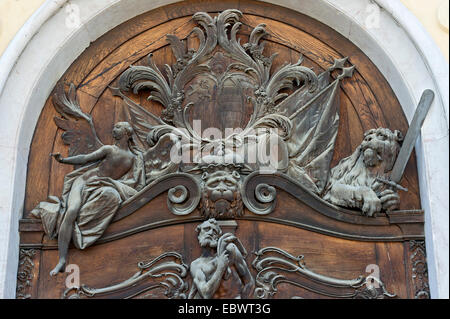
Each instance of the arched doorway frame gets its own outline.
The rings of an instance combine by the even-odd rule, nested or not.
[[[375,63],[391,85],[404,110],[407,119],[411,121],[416,106],[424,89],[430,88],[436,92],[436,98],[422,129],[422,134],[416,145],[416,149],[422,205],[426,215],[425,229],[431,294],[433,298],[448,298],[448,223],[448,129],[449,125],[448,98],[448,65],[437,46],[414,16],[397,0],[298,0],[264,0],[267,2],[283,6],[314,18],[341,33],[356,45]],[[0,149],[3,159],[0,174],[0,298],[14,298],[15,294],[19,243],[18,222],[22,212],[29,150],[34,130],[44,103],[57,81],[76,58],[95,40],[118,25],[138,15],[158,7],[178,2],[174,0],[147,1],[143,0],[48,0],[27,22],[0,59]],[[79,9],[79,21],[70,16]]]

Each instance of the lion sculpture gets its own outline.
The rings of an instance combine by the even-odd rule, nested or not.
[[[372,216],[382,210],[388,211],[399,208],[399,196],[396,191],[389,189],[385,183],[379,181],[379,179],[389,180],[389,173],[392,169],[400,149],[400,144],[403,139],[401,132],[397,130],[393,132],[386,128],[379,128],[367,131],[364,135],[364,139],[352,155],[342,160],[331,170],[329,179],[325,189],[323,199],[335,205],[361,209],[364,214],[368,216]]]

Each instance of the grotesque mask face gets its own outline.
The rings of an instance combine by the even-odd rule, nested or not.
[[[211,174],[205,173],[202,177],[204,181],[203,185],[202,208],[202,213],[207,216],[216,218],[219,217],[232,217],[241,216],[243,207],[239,188],[240,182],[240,175],[236,172],[219,171]]]
[[[361,145],[361,150],[363,157],[364,164],[368,167],[376,167],[382,163],[386,164],[385,171],[391,170],[399,151],[400,147],[399,142],[403,139],[401,133],[398,131],[393,132],[385,128],[371,129],[365,133],[365,137]]]
[[[198,236],[198,240],[201,247],[207,247],[216,248],[218,240],[222,232],[216,221],[211,219],[209,220],[204,222],[197,227]]]

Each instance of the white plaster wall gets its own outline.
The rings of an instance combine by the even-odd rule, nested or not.
[[[400,0],[418,19],[423,25],[438,45],[448,61],[449,51],[449,29],[448,25],[449,15],[449,0],[430,0],[426,1],[420,0]],[[0,0],[0,55],[6,49],[9,43],[27,20],[46,0]]]
[[[75,59],[88,45],[110,29],[139,14],[176,1],[168,0],[149,1],[145,0],[48,0],[23,27],[0,60],[0,153],[4,157],[0,166],[0,297],[11,298],[15,297],[16,276],[18,256],[18,223],[23,205],[28,155],[33,132],[45,101],[56,82]],[[265,0],[306,14],[330,26],[351,40],[369,56],[388,80],[402,105],[408,120],[411,119],[423,89],[432,88],[437,94],[436,99],[424,124],[421,138],[416,145],[422,202],[426,217],[426,232],[431,292],[433,298],[448,298],[448,113],[448,65],[437,47],[417,20],[396,0],[378,0],[374,1],[381,7],[378,27],[368,26],[368,7],[375,2],[367,0]],[[63,6],[67,3],[77,5],[80,10],[81,24],[77,27],[67,27],[67,12]]]
[[[449,0],[429,0],[425,1],[421,0],[402,0],[402,2],[420,21],[438,45],[447,61],[449,60]]]
[[[46,0],[0,0],[0,55],[6,49],[9,43],[14,37],[19,30],[26,21]]]

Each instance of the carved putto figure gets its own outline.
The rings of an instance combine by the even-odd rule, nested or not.
[[[202,248],[202,255],[191,263],[190,270],[193,282],[188,299],[211,299],[218,289],[222,281],[228,279],[231,275],[233,267],[241,279],[242,283],[241,290],[237,298],[245,298],[249,297],[254,284],[254,280],[252,276],[245,260],[246,251],[239,239],[229,232],[222,235],[222,230],[215,219],[210,219],[197,226],[196,230],[198,233],[198,241]]]
[[[400,143],[403,139],[401,132],[397,131],[393,132],[386,128],[379,128],[367,131],[364,135],[364,139],[360,145],[351,156],[343,159],[331,171],[324,199],[336,205],[347,207],[360,208],[367,216],[372,216],[376,213],[382,210],[392,210],[398,208],[400,200],[398,193],[394,190],[387,188],[385,183],[381,180],[389,180],[389,173],[392,169],[400,149]]]

